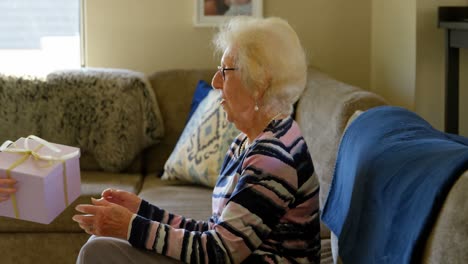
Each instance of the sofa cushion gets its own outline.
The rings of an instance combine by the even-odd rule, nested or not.
[[[158,175],[162,174],[163,168],[165,163],[172,152],[181,134],[187,123],[187,118],[189,113],[192,97],[196,88],[198,81],[203,80],[209,82],[216,71],[212,70],[170,70],[157,72],[149,76],[150,83],[156,95],[163,119],[165,132],[164,137],[160,143],[146,150],[143,165],[146,172]]]
[[[0,232],[83,232],[76,222],[71,219],[73,215],[78,213],[75,209],[76,205],[85,203],[89,205],[91,197],[98,198],[100,197],[103,190],[110,187],[136,193],[141,189],[143,179],[141,175],[137,174],[130,174],[122,173],[117,175],[113,173],[109,173],[100,171],[81,171],[81,195],[60,214],[51,224],[47,225],[40,224],[22,220],[18,220],[4,217],[0,217]]]
[[[140,197],[153,204],[172,213],[193,219],[207,221],[211,215],[212,209],[211,204],[212,192],[212,188],[208,188],[200,186],[195,186],[182,181],[174,180],[161,180],[159,177],[153,176],[145,179],[141,192],[139,194]]]
[[[1,264],[28,264],[41,263],[72,264],[76,263],[77,256],[81,247],[91,236],[86,233],[61,233],[43,232],[31,233],[4,233],[0,234],[0,244]]]
[[[321,255],[320,262],[322,264],[330,264],[334,263],[332,254],[331,247],[330,239],[321,239],[321,248],[320,257]]]
[[[239,135],[240,131],[231,123],[229,123],[223,110],[219,103],[220,95],[219,91],[211,90],[208,95],[201,103],[188,123],[171,155],[165,165],[162,179],[177,179],[182,180],[196,184],[214,187],[227,151],[234,138]]]
[[[139,194],[140,197],[161,208],[173,213],[197,220],[207,221],[211,215],[211,207],[212,189],[204,187],[191,185],[184,182],[175,180],[171,181],[163,180],[154,176],[145,178],[142,190]],[[325,264],[329,264],[333,263],[330,241],[330,239],[321,239],[321,263]]]

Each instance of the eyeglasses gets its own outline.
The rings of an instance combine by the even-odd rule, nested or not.
[[[225,80],[225,71],[233,70],[232,71],[239,69],[237,68],[229,68],[220,66],[216,67],[218,68],[218,70],[221,74],[223,80]]]

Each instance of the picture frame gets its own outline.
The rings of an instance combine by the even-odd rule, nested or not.
[[[215,27],[220,25],[228,20],[233,17],[239,15],[244,15],[256,17],[263,17],[263,11],[262,0],[196,0],[195,7],[194,26],[199,27]]]

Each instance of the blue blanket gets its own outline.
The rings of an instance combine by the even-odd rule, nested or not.
[[[402,108],[387,106],[370,109],[360,115],[349,127],[344,134],[339,147],[331,189],[322,213],[322,220],[339,238],[339,253],[344,263],[411,263],[419,260],[426,240],[442,205],[450,189],[463,171],[468,170],[468,138],[440,132],[416,114]]]

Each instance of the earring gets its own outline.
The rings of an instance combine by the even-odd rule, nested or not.
[[[255,105],[254,110],[257,112],[259,109],[257,102],[255,102]]]

